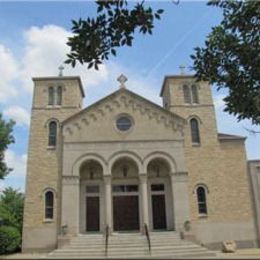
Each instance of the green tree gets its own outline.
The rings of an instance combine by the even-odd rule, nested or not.
[[[81,19],[72,21],[73,25],[72,29],[73,37],[70,37],[67,44],[70,46],[71,50],[65,63],[71,64],[74,68],[77,62],[84,63],[88,63],[88,69],[94,66],[96,70],[103,61],[108,59],[111,54],[115,56],[116,54],[116,48],[124,46],[132,46],[135,31],[139,31],[142,34],[151,34],[154,27],[154,20],[159,19],[164,10],[161,9],[154,11],[150,6],[146,7],[143,1],[138,2],[132,7],[128,7],[128,1],[124,0],[101,0],[96,1],[98,17],[94,18]]]
[[[212,84],[216,84],[218,89],[223,88],[228,89],[228,95],[225,99],[226,105],[225,111],[233,114],[237,116],[238,120],[245,119],[251,119],[253,124],[260,125],[260,35],[260,1],[213,0],[208,2],[209,5],[218,7],[223,9],[223,19],[219,26],[214,27],[207,38],[204,48],[195,48],[195,54],[191,56],[194,62],[195,76],[200,80],[207,80]],[[152,34],[155,19],[160,19],[163,10],[161,9],[154,11],[149,5],[145,5],[145,1],[137,2],[135,6],[129,7],[126,0],[110,1],[111,0],[96,1],[98,14],[96,18],[79,19],[78,21],[73,21],[72,31],[74,35],[70,37],[67,44],[72,48],[65,62],[74,66],[78,62],[88,64],[88,68],[95,67],[95,70],[105,60],[109,59],[110,55],[116,55],[116,49],[125,46],[132,46],[134,35],[137,32],[144,34]]]
[[[22,227],[23,221],[24,196],[21,192],[10,187],[2,191],[0,195],[0,222],[1,220],[0,229],[0,253],[10,253],[18,250],[21,246]]]
[[[199,47],[195,48],[195,54],[191,56],[194,61],[194,67],[197,79],[207,80],[212,84],[216,84],[218,89],[224,88],[228,89],[228,94],[224,99],[226,106],[224,110],[237,116],[238,120],[247,119],[251,119],[253,124],[260,125],[260,1],[209,1],[209,5],[218,7],[223,9],[223,19],[220,24],[212,29],[205,42],[205,47]]]
[[[0,112],[0,179],[3,179],[11,170],[6,164],[6,163],[4,160],[4,153],[8,147],[9,144],[14,143],[14,138],[12,134],[13,131],[14,121],[11,120],[7,122],[2,118],[2,114]]]
[[[19,192],[19,190],[16,190],[11,187],[9,187],[2,191],[2,194],[0,194],[0,216],[1,220],[4,225],[16,227],[20,232],[22,231],[23,213],[24,201],[24,197],[23,193]]]

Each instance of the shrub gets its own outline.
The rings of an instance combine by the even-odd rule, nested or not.
[[[0,226],[0,254],[9,253],[14,252],[19,249],[21,241],[21,235],[18,229],[14,227],[8,226]]]

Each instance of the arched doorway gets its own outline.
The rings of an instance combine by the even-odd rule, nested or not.
[[[140,208],[139,187],[138,168],[135,162],[131,159],[127,157],[124,157],[119,159],[113,164],[112,169],[112,200],[113,230],[119,232],[128,231],[140,231]]]
[[[103,171],[102,167],[99,162],[91,159],[83,162],[80,168],[80,233],[93,233],[99,232],[103,230],[104,216],[104,192]]]
[[[150,161],[147,167],[148,181],[147,180],[148,186],[148,207],[150,218],[150,229],[155,231],[164,230],[174,230],[173,208],[172,197],[172,190],[170,177],[169,172],[170,174],[170,167],[168,163],[164,159],[160,158],[155,158]]]

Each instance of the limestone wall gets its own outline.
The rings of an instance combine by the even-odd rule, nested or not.
[[[26,182],[26,192],[24,213],[23,234],[23,243],[22,248],[23,252],[34,251],[43,251],[50,250],[56,247],[56,241],[60,219],[60,184],[61,162],[61,142],[60,125],[58,128],[58,141],[56,147],[48,147],[48,124],[51,119],[56,119],[59,123],[71,115],[79,111],[79,105],[81,102],[82,98],[79,98],[81,94],[77,80],[63,80],[61,78],[57,80],[35,81],[33,104],[31,116],[31,121],[29,143]],[[44,193],[46,189],[50,189],[54,191],[55,195],[54,202],[54,218],[52,221],[44,219]],[[63,93],[62,106],[48,106],[48,86],[59,86],[61,85],[66,89]]]

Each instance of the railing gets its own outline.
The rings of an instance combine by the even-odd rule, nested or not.
[[[105,256],[107,256],[108,252],[108,247],[109,233],[109,225],[107,225],[105,231]]]
[[[150,255],[151,253],[151,244],[149,231],[148,226],[146,223],[144,224],[145,234],[147,239],[149,251]]]

